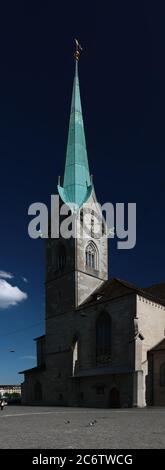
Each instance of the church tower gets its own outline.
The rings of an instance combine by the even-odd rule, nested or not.
[[[46,279],[46,317],[48,318],[74,309],[84,302],[107,278],[108,274],[108,262],[107,239],[105,235],[106,228],[99,205],[96,198],[93,182],[89,170],[88,158],[86,144],[79,86],[78,65],[80,54],[80,47],[77,42],[75,54],[75,73],[73,85],[68,137],[65,166],[62,185],[58,184],[58,192],[60,200],[60,208],[64,203],[74,218],[75,228],[75,236],[66,239],[61,234],[59,239],[51,238],[47,240],[46,261],[47,268]],[[60,225],[65,219],[64,215],[60,217]]]
[[[127,282],[117,279],[107,280],[108,274],[106,225],[96,198],[93,180],[90,176],[79,87],[78,66],[80,47],[76,41],[75,69],[65,166],[63,179],[58,185],[59,202],[60,237],[56,238],[50,233],[46,243],[46,334],[37,338],[37,366],[20,373],[25,373],[25,381],[23,385],[23,402],[29,404],[49,404],[61,406],[115,407],[146,406],[145,396],[149,401],[149,405],[153,404],[153,386],[155,378],[153,369],[154,351],[164,341],[163,337],[165,324],[165,303],[163,299],[164,284],[160,292],[160,286],[151,287],[140,289]],[[158,379],[163,378],[164,364],[164,356],[161,356],[157,369],[161,375],[157,374]],[[158,392],[157,403],[163,405],[162,392],[155,381]],[[67,229],[72,232],[70,237],[66,237]]]

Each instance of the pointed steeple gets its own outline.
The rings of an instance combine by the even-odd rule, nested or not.
[[[90,177],[85,137],[83,120],[79,85],[78,70],[78,62],[80,54],[79,48],[81,47],[76,41],[75,64],[75,75],[74,79],[72,97],[70,118],[65,166],[63,182],[63,186],[58,185],[58,191],[60,196],[64,203],[74,203],[81,207],[83,203],[87,201],[92,191],[91,177]]]

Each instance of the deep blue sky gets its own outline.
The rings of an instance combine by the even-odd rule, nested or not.
[[[44,332],[44,241],[32,241],[27,234],[28,217],[27,213],[30,203],[38,201],[49,203],[50,194],[55,193],[58,175],[63,173],[74,67],[73,54],[73,38],[77,36],[84,47],[79,68],[82,103],[90,168],[93,175],[96,192],[99,202],[137,202],[137,244],[133,250],[116,250],[116,242],[111,241],[110,252],[110,275],[119,277],[142,286],[164,281],[165,250],[164,245],[165,220],[164,215],[165,175],[165,70],[164,66],[165,46],[164,13],[157,4],[150,1],[138,2],[120,0],[101,2],[61,2],[36,0],[28,1],[5,2],[0,12],[0,213],[1,219],[0,242],[0,269],[15,274],[14,278],[8,281],[28,294],[28,299],[17,305],[0,311],[1,320],[0,343],[0,383],[18,383],[21,379],[17,371],[34,366],[35,344],[32,339]],[[23,281],[22,276],[27,277],[28,283]]]

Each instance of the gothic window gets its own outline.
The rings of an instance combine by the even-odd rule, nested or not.
[[[160,386],[161,386],[165,387],[165,361],[160,367]]]
[[[96,324],[96,359],[97,363],[107,363],[110,361],[111,357],[111,319],[110,315],[106,312],[102,312],[97,319]]]
[[[87,245],[85,254],[86,258],[86,266],[96,270],[97,268],[98,270],[98,253],[96,245],[92,242],[88,242],[90,243]]]
[[[73,353],[72,360],[72,375],[74,376],[76,372],[76,370],[78,363],[78,340],[76,340],[78,339],[74,340],[72,348]]]
[[[63,269],[66,263],[66,251],[65,246],[60,244],[57,255],[57,269],[61,270],[62,269]]]

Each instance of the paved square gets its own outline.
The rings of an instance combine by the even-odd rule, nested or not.
[[[165,408],[131,409],[98,409],[43,407],[7,406],[0,413],[0,447],[5,449],[14,448],[20,449],[25,448],[48,449],[63,448],[69,449],[104,448],[108,449],[112,448],[117,449],[122,448],[126,449],[137,448],[165,448]]]

